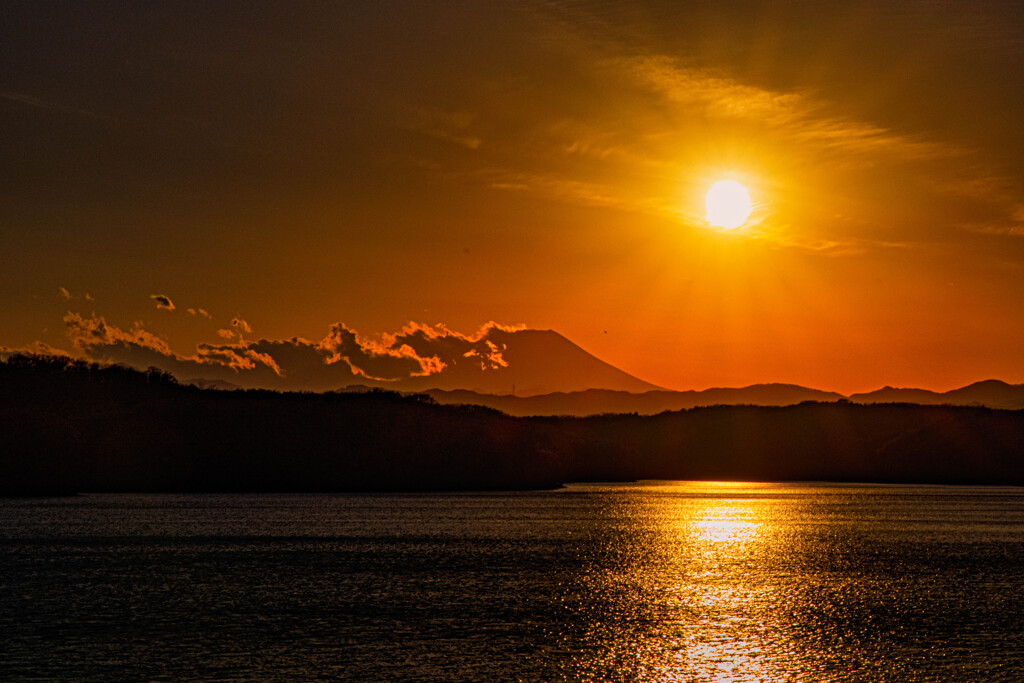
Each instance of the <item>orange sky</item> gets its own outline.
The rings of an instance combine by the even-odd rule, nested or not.
[[[323,339],[338,321],[370,341],[416,320],[471,334],[488,321],[559,331],[596,356],[649,382],[678,390],[784,381],[848,394],[891,385],[946,390],[988,377],[1024,383],[1024,126],[1024,11],[1015,2],[658,2],[639,2],[182,3],[5,2],[0,23],[0,168],[0,346],[15,350],[38,343],[82,355],[69,313],[157,343],[184,358],[202,345],[237,344],[244,337],[232,320],[245,320],[245,339]],[[757,206],[748,225],[728,233],[704,222],[703,193],[722,177],[743,181]],[[176,308],[159,307],[151,295],[166,296]]]

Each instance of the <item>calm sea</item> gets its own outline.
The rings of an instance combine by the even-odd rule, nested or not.
[[[676,483],[577,485],[553,492],[411,495],[86,495],[65,499],[0,499],[0,679],[100,680],[293,680],[320,677],[358,680],[735,681],[1010,681],[1024,678],[1024,489],[1006,488]]]

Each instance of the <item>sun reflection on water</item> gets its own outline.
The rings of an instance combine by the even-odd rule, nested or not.
[[[778,558],[785,555],[785,540],[773,525],[773,511],[786,502],[763,494],[766,485],[694,482],[660,486],[657,495],[633,498],[618,513],[633,540],[625,562],[597,578],[593,589],[600,591],[603,599],[629,601],[619,605],[615,628],[602,623],[594,654],[579,663],[593,680],[666,680],[715,681],[788,680],[799,667],[784,604],[796,589],[790,576],[778,567]]]
[[[741,546],[756,538],[763,524],[754,517],[754,510],[748,507],[728,506],[717,505],[704,511],[700,517],[690,522],[696,542],[719,544],[728,544],[732,546]]]

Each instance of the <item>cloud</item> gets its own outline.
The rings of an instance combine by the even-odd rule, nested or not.
[[[225,343],[204,343],[197,346],[194,353],[186,356],[175,353],[164,339],[147,331],[138,322],[126,331],[97,316],[87,317],[70,312],[64,317],[68,337],[74,347],[92,360],[110,363],[121,363],[140,368],[156,367],[187,381],[192,379],[223,380],[248,388],[260,387],[284,390],[325,391],[361,382],[384,386],[404,380],[456,370],[460,372],[500,369],[509,365],[502,355],[505,346],[493,336],[498,333],[518,329],[489,323],[472,335],[463,335],[440,325],[432,326],[411,322],[398,334],[384,334],[380,340],[364,339],[343,323],[334,324],[322,340],[315,342],[296,337],[288,340],[244,340],[235,330],[220,330]],[[237,330],[248,329],[246,322],[237,318],[232,322]]]
[[[975,207],[981,205],[984,210],[976,210],[959,222],[960,226],[972,233],[1000,236],[1017,237],[1024,235],[1024,202],[1015,195],[1015,183],[1007,178],[996,176],[983,176],[979,175],[967,182],[950,183],[945,189],[946,198],[959,198],[961,202],[969,202]]]
[[[244,344],[219,346],[204,344],[200,344],[197,348],[197,357],[201,363],[222,365],[236,371],[243,370],[253,370],[261,366],[273,370],[276,375],[283,376],[283,372],[277,362],[270,354],[261,352]]]
[[[803,188],[818,190],[801,198],[792,196],[793,186],[786,187],[779,196],[818,213],[787,225],[780,224],[779,214],[772,212],[764,230],[753,231],[759,239],[824,255],[860,254],[877,248],[900,247],[937,240],[936,221],[961,230],[1013,236],[1021,232],[1019,184],[999,175],[977,150],[929,135],[907,133],[845,115],[813,91],[777,91],[751,85],[710,70],[692,67],[665,55],[643,55],[609,60],[610,68],[661,98],[664,106],[674,108],[681,120],[692,120],[696,111],[711,127],[717,122],[735,126],[737,137],[756,135],[767,141],[764,147],[774,149],[774,163],[804,168]],[[845,211],[859,215],[857,222],[832,219],[834,203],[849,205]],[[958,240],[955,229],[945,239]]]
[[[203,308],[189,308],[185,311],[189,316],[196,317],[200,317],[208,319],[211,319],[212,316]]]
[[[488,185],[495,190],[519,192],[535,192],[565,202],[584,206],[613,208],[654,214],[675,216],[678,212],[677,203],[663,198],[642,195],[616,184],[567,178],[558,174],[532,173],[520,173],[492,169],[484,173],[489,178]]]
[[[4,346],[0,346],[0,359],[5,359],[10,356],[19,354],[53,356],[72,357],[69,352],[41,341],[35,341],[24,347],[15,348]]]
[[[240,343],[244,342],[244,335],[252,332],[251,327],[248,322],[238,316],[231,320],[232,329],[224,328],[217,330],[217,335],[221,338],[227,340],[236,340]]]
[[[410,130],[417,131],[438,139],[472,150],[478,149],[482,144],[482,138],[472,132],[478,117],[466,111],[444,111],[437,109],[425,109],[421,108],[400,126]]]
[[[345,359],[355,373],[370,379],[389,380],[430,374],[441,370],[445,366],[436,357],[422,358],[408,345],[395,342],[393,337],[385,343],[378,343],[371,341],[360,341],[355,332],[342,323],[337,323],[331,327],[329,334],[318,346],[329,354],[325,360],[329,365]]]
[[[25,106],[38,109],[82,116],[99,120],[106,120],[108,117],[96,112],[73,107],[51,102],[47,102],[33,96],[23,93],[11,91],[0,91],[0,98]]]
[[[58,287],[58,293],[61,299],[65,301],[71,301],[80,299],[91,302],[96,300],[87,292],[79,296],[73,293],[65,287]]]
[[[150,296],[150,299],[156,301],[158,309],[162,309],[172,311],[176,308],[170,298],[164,295],[155,294]]]
[[[44,109],[49,108],[45,103],[37,98],[21,93],[9,91],[0,91],[0,98],[27,106],[37,108]]]
[[[85,317],[70,311],[64,318],[68,338],[74,346],[92,360],[107,363],[121,363],[139,368],[157,367],[184,380],[195,378],[238,380],[239,371],[246,370],[246,386],[273,386],[275,378],[281,374],[273,359],[256,352],[243,345],[205,348],[202,344],[195,355],[186,357],[175,354],[165,340],[146,331],[137,323],[127,331],[109,323],[100,316]]]
[[[808,92],[788,92],[774,91],[746,84],[706,69],[684,66],[674,59],[663,55],[647,55],[613,60],[611,64],[631,75],[636,82],[646,86],[677,105],[699,108],[705,116],[715,119],[751,122],[784,134],[792,140],[813,143],[820,148],[830,148],[850,153],[875,155],[881,153],[907,160],[927,160],[960,156],[964,151],[954,146],[900,134],[867,122],[830,114],[827,105]]]
[[[402,346],[409,347],[419,358],[434,357],[442,368],[470,367],[486,371],[509,366],[501,354],[505,350],[503,345],[490,339],[494,332],[511,332],[525,328],[500,325],[492,321],[482,326],[475,334],[466,335],[450,330],[442,324],[433,326],[412,322],[406,325],[400,334],[384,336],[389,347]]]
[[[170,347],[163,339],[144,330],[137,324],[129,332],[108,324],[104,318],[96,316],[87,318],[75,313],[70,312],[63,317],[67,331],[67,335],[74,347],[86,351],[93,348],[108,346],[136,346],[154,351],[161,354],[171,355]]]
[[[760,214],[764,221],[743,233],[779,247],[832,256],[862,254],[893,243],[912,244],[937,240],[936,220],[973,231],[965,222],[989,210],[1000,214],[983,229],[1012,236],[1017,230],[1015,221],[1008,219],[1012,203],[989,188],[978,188],[976,194],[954,205],[945,189],[991,173],[977,151],[930,134],[895,128],[855,115],[815,90],[769,88],[735,78],[727,70],[713,70],[664,54],[620,48],[618,55],[583,46],[577,68],[599,85],[606,107],[544,111],[544,117],[524,106],[516,111],[523,123],[493,138],[492,147],[503,146],[504,156],[486,155],[490,165],[472,170],[479,183],[496,191],[539,194],[568,204],[611,208],[676,220],[695,227],[705,225],[699,201],[691,201],[712,176],[732,172],[749,174],[752,185],[771,201]],[[494,127],[502,122],[501,113],[484,109],[476,125]],[[1019,188],[1002,194],[1019,199]],[[955,231],[948,231],[942,239],[957,239]]]

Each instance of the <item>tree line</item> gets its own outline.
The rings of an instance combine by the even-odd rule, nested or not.
[[[793,480],[1024,485],[1024,411],[903,404],[804,403],[788,407],[716,406],[648,415],[516,418],[485,407],[439,405],[425,395],[374,390],[362,393],[284,393],[262,390],[216,391],[179,384],[172,376],[155,369],[143,371],[58,357],[15,355],[0,364],[0,494],[40,495],[98,491],[177,492],[361,491],[470,490],[552,488],[572,481],[624,481],[647,479]]]

